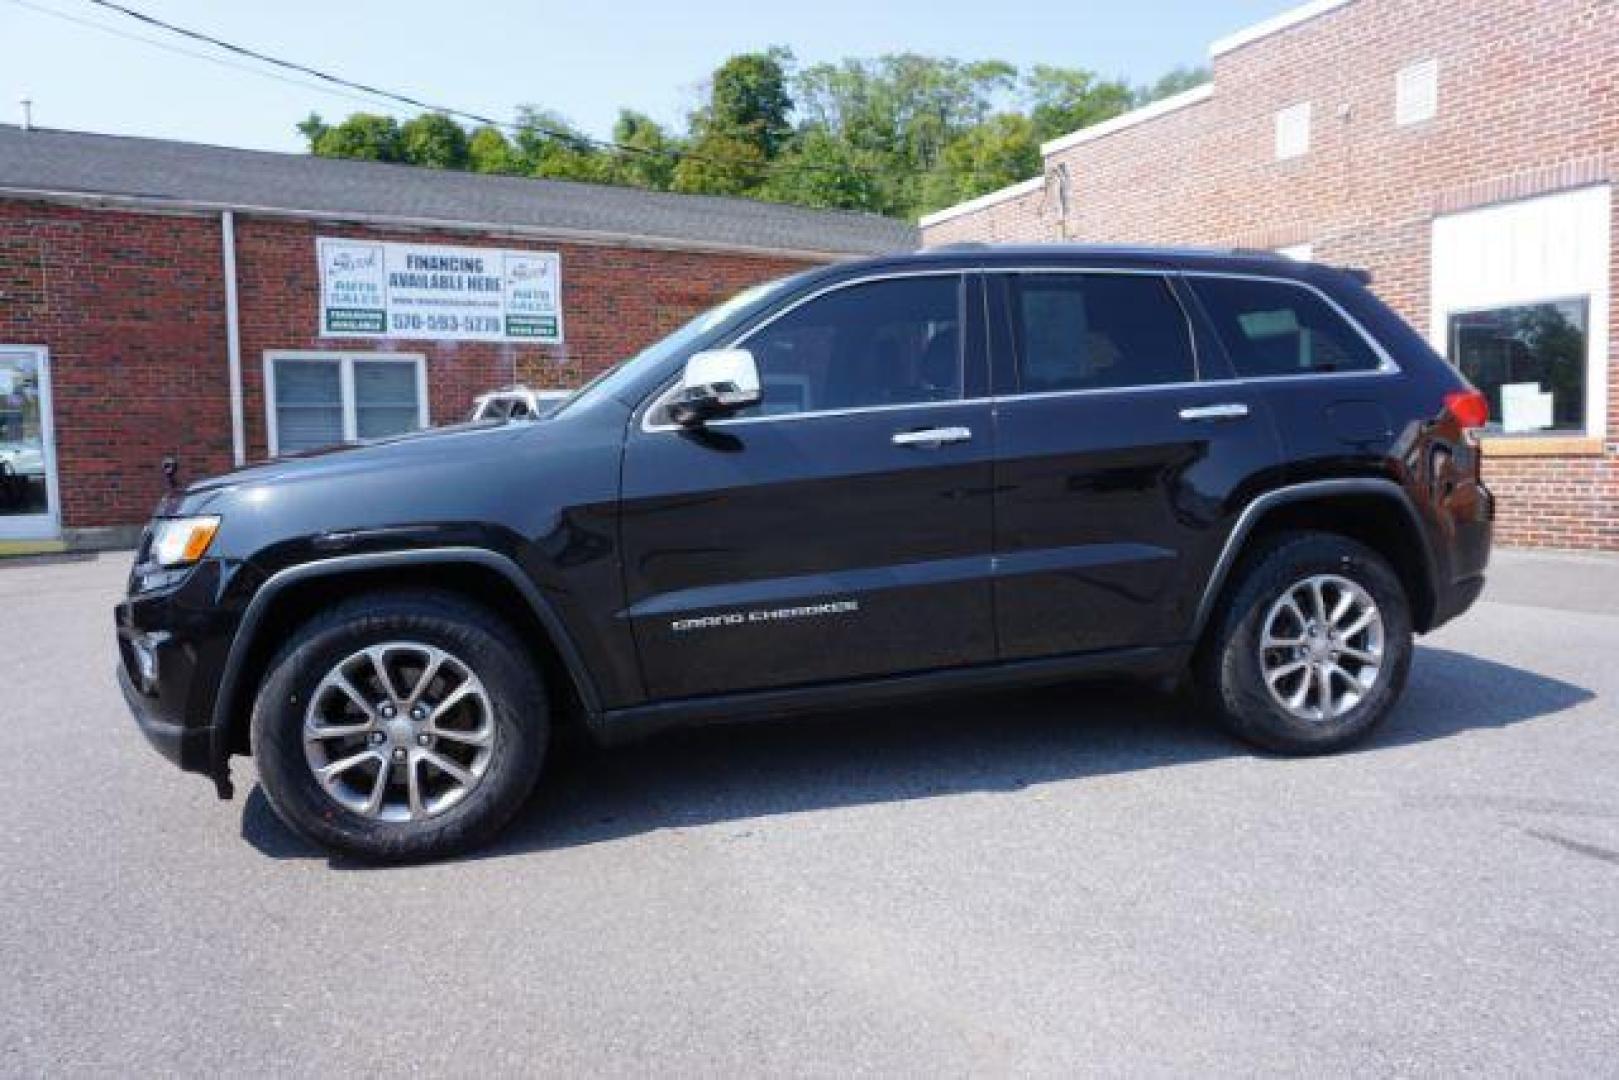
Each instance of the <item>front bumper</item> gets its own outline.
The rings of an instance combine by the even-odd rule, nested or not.
[[[181,723],[161,713],[159,698],[140,692],[125,665],[120,664],[117,671],[119,687],[136,724],[153,748],[172,763],[188,771],[207,772],[210,755],[210,733],[208,729],[188,729]]]
[[[206,563],[169,588],[131,594],[115,607],[115,624],[119,656],[117,676],[121,692],[136,724],[158,752],[185,771],[221,778],[213,745],[212,708],[220,681],[222,662],[234,627],[231,617],[218,603],[219,568]]]

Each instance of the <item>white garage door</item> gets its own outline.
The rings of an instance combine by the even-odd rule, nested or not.
[[[1510,433],[1582,434],[1601,438],[1605,433],[1610,285],[1611,187],[1601,186],[1439,217],[1433,225],[1431,342],[1491,397],[1492,426]]]

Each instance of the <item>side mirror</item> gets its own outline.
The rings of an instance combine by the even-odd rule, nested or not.
[[[758,370],[752,355],[747,349],[724,349],[699,352],[690,357],[684,367],[680,389],[669,405],[670,418],[681,426],[698,426],[711,419],[729,414],[758,403],[762,396]]]

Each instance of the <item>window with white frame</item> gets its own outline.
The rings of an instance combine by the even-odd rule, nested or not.
[[[424,427],[428,424],[424,359],[418,355],[273,352],[266,354],[266,392],[270,454],[274,456],[343,443],[398,434]]]
[[[1420,123],[1431,119],[1437,114],[1439,65],[1437,59],[1428,59],[1404,67],[1396,74],[1396,123],[1402,126]]]
[[[1491,401],[1490,429],[1505,434],[1570,434],[1601,438],[1607,430],[1611,188],[1605,185],[1485,207],[1437,218],[1433,226],[1433,294],[1430,339]]]
[[[1275,156],[1278,161],[1304,156],[1308,151],[1310,144],[1312,106],[1308,101],[1281,109],[1275,116]]]

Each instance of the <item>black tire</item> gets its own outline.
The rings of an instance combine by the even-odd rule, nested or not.
[[[264,790],[277,815],[294,831],[314,843],[372,862],[405,862],[445,857],[483,844],[509,822],[533,790],[543,764],[550,728],[546,694],[528,653],[506,624],[484,609],[452,593],[413,589],[366,594],[344,601],[296,630],[271,663],[256,699],[251,720],[251,744]],[[483,684],[493,729],[485,771],[460,799],[435,816],[405,821],[381,820],[347,807],[322,786],[305,754],[303,731],[309,701],[327,673],[360,650],[391,641],[419,642],[450,653]]]
[[[1195,690],[1206,708],[1232,734],[1263,749],[1290,755],[1322,754],[1341,749],[1365,737],[1386,717],[1404,689],[1412,657],[1412,628],[1409,603],[1397,574],[1375,550],[1341,535],[1318,532],[1290,532],[1267,538],[1243,559],[1213,620],[1194,665]],[[1266,684],[1260,649],[1265,619],[1284,593],[1303,580],[1323,574],[1345,578],[1370,594],[1383,620],[1383,661],[1371,686],[1352,708],[1330,719],[1301,719],[1275,698]]]

